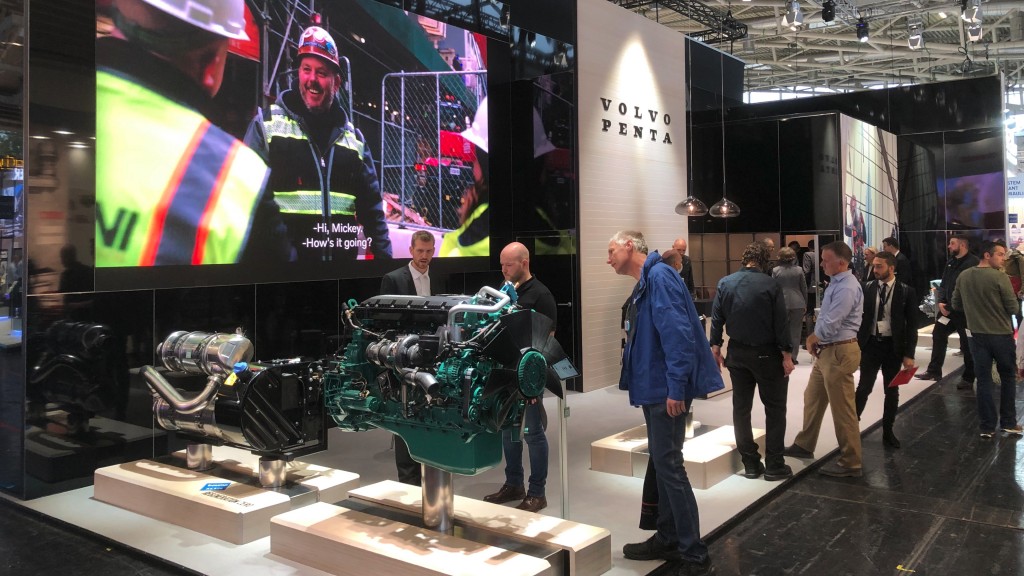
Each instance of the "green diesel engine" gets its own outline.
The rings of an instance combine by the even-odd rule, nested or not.
[[[514,290],[509,286],[501,291],[485,286],[476,296],[375,296],[356,306],[353,300],[344,314],[351,330],[342,360],[324,375],[324,392],[327,410],[341,430],[360,431],[374,427],[386,429],[404,438],[415,461],[452,473],[474,475],[497,465],[502,459],[501,431],[520,428],[526,400],[541,396],[546,386],[561,396],[561,382],[549,366],[566,358],[552,335],[553,323],[546,316],[514,306]]]

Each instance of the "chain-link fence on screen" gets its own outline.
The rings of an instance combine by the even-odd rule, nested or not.
[[[481,101],[486,95],[486,71],[447,71],[443,72],[402,73],[387,74],[382,81],[382,140],[380,180],[382,193],[401,206],[401,221],[427,227],[449,230],[459,227],[459,210],[464,190],[473,184],[473,145],[460,134],[469,127]]]

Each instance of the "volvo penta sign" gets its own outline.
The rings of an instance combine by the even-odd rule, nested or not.
[[[602,132],[611,132],[621,136],[630,136],[637,139],[648,139],[653,142],[671,145],[672,141],[668,128],[671,123],[671,116],[651,108],[628,104],[620,101],[613,107],[613,100],[608,98],[600,97],[602,107],[605,113],[611,113],[611,117],[602,118]]]

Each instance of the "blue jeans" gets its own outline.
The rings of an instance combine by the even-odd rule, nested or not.
[[[683,559],[690,562],[703,563],[708,556],[707,546],[700,537],[698,509],[693,492],[684,467],[682,451],[685,431],[685,415],[669,417],[665,403],[647,404],[642,407],[647,426],[648,440],[648,449],[656,471],[659,497],[658,506],[657,537],[663,544],[676,543]]]
[[[1001,335],[973,333],[969,340],[971,353],[973,357],[977,388],[976,392],[981,432],[995,432],[997,422],[992,392],[993,379],[991,373],[992,360],[995,361],[1001,384],[999,419],[1002,428],[1012,428],[1017,425],[1015,407],[1016,395],[1015,344],[1011,334]]]
[[[513,441],[513,430],[502,431],[503,450],[506,463],[505,472],[506,479],[505,483],[512,486],[522,486],[524,482],[524,471],[522,459],[523,441],[528,445],[530,462],[530,475],[527,496],[545,497],[545,487],[548,468],[549,447],[543,424],[544,408],[542,402],[539,398],[536,404],[527,404],[524,415],[525,429],[522,441]]]

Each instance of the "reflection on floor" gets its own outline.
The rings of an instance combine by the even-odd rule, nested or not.
[[[904,448],[896,451],[884,451],[877,428],[864,436],[865,477],[858,479],[826,479],[813,472],[814,465],[798,478],[778,488],[765,503],[716,529],[719,513],[732,507],[737,494],[776,485],[735,476],[719,484],[724,488],[699,492],[702,521],[720,575],[821,574],[936,574],[977,574],[1024,575],[1024,441],[1001,435],[989,441],[978,438],[974,394],[955,389],[958,371],[902,410],[895,428]],[[0,513],[0,573],[29,574],[74,566],[75,574],[172,574],[176,568],[112,547],[29,514]],[[636,528],[641,480],[586,470],[587,448],[580,438],[581,446],[569,440],[570,519],[612,527],[614,566],[609,575],[662,573],[656,562],[631,562],[621,558],[621,545],[650,535]],[[103,512],[122,539],[136,538],[138,546],[165,539],[190,554],[219,556],[222,563],[204,573],[257,575],[272,572],[273,559],[249,549],[251,561],[230,560],[230,547],[221,542],[207,542],[191,531],[177,529],[166,535],[152,527],[128,528],[116,518],[125,511]],[[570,435],[599,436],[600,428],[634,422],[638,416],[618,391],[608,390],[571,397]],[[359,435],[359,444],[374,447],[361,455],[349,449],[356,435],[331,435],[332,449],[324,459],[336,466],[346,460],[370,482],[367,471],[385,476],[395,473],[387,436]],[[501,469],[456,481],[457,493],[478,498],[501,485]],[[702,420],[719,420],[732,401],[727,397],[702,403]],[[562,502],[556,495],[559,473],[554,454],[548,485],[551,514],[557,514]],[[27,502],[32,507],[52,513],[68,508],[58,496]],[[275,564],[287,574],[317,574],[293,563]],[[791,413],[800,414],[797,399],[803,386],[790,386]],[[830,449],[823,444],[832,432],[826,429],[817,453],[823,457]],[[792,418],[786,440],[796,435],[799,416]],[[82,509],[102,505],[86,497],[77,501]],[[1018,412],[1024,416],[1024,402],[1018,402]]]
[[[863,479],[836,479],[814,474],[801,479],[757,511],[725,530],[710,546],[720,576],[786,574],[912,574],[919,576],[942,574],[998,574],[1002,576],[1024,575],[1024,439],[1000,433],[993,439],[980,439],[974,394],[956,390],[956,378],[948,378],[898,416],[896,430],[903,447],[899,450],[883,450],[878,428],[865,436]],[[1024,386],[1017,385],[1017,414],[1024,417]]]

